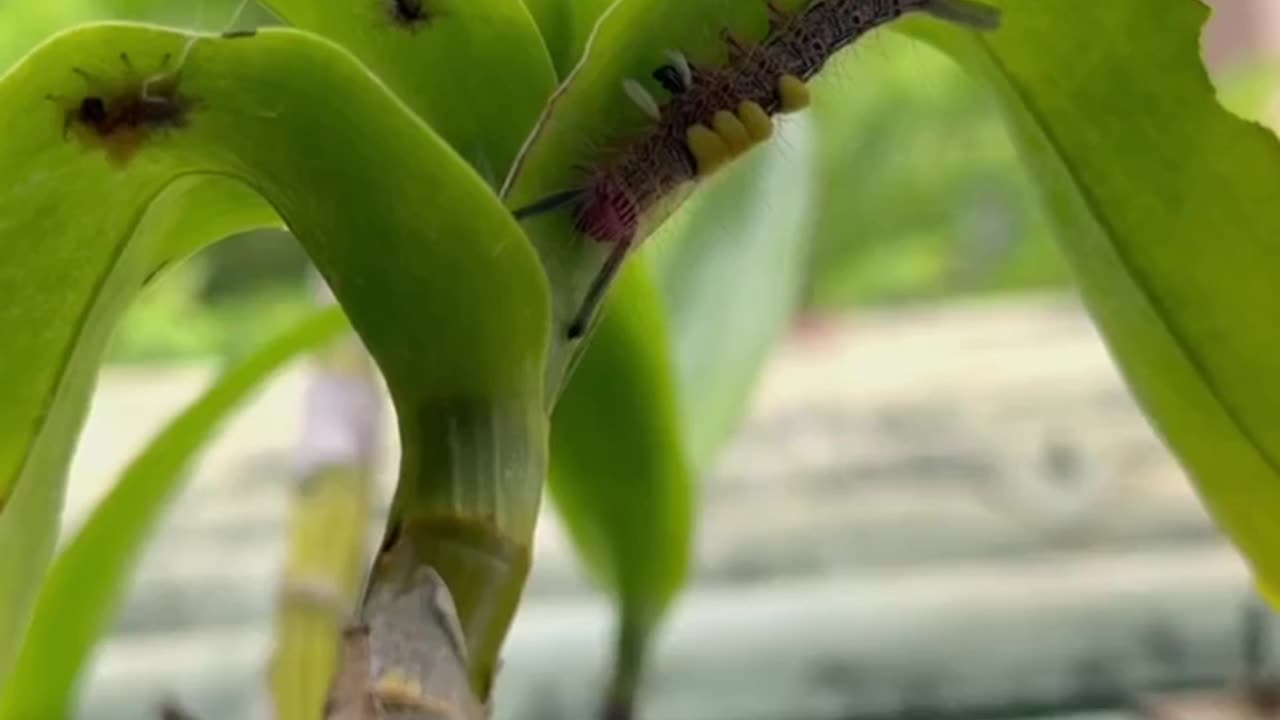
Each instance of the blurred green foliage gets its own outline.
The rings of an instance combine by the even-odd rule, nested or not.
[[[822,197],[806,298],[810,306],[834,308],[991,291],[1062,286],[1069,276],[1039,209],[1037,194],[1006,134],[995,99],[955,63],[926,45],[883,31],[837,59],[834,66],[815,83],[814,110],[821,129]]]
[[[239,357],[281,332],[315,307],[307,281],[305,256],[292,237],[284,233],[258,232],[227,240],[194,260],[160,274],[140,295],[113,338],[109,353],[109,363],[158,363],[203,356],[214,356],[224,359]]]

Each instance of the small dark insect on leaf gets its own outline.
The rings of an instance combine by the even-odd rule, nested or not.
[[[411,28],[429,22],[431,17],[424,0],[390,0],[392,19],[398,24]]]
[[[257,35],[257,29],[243,29],[241,30],[231,30],[222,33],[221,37],[224,39],[236,39],[251,38]]]
[[[106,104],[103,98],[96,96],[86,96],[81,102],[75,120],[85,125],[96,126],[106,123],[108,118]]]
[[[185,127],[196,101],[180,92],[180,73],[162,71],[168,65],[168,55],[161,62],[161,71],[148,76],[138,71],[127,54],[122,53],[120,57],[124,72],[119,78],[100,78],[79,68],[72,68],[85,82],[87,91],[77,99],[49,95],[48,99],[63,107],[63,137],[68,137],[73,129],[81,142],[105,147],[115,161],[125,161],[157,131]]]

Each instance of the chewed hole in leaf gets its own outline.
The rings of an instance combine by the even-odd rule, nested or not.
[[[52,95],[47,97],[62,108],[61,125],[63,138],[74,138],[87,147],[103,148],[114,162],[124,165],[155,133],[185,127],[198,102],[181,92],[181,72],[169,69],[170,57],[166,55],[155,72],[146,75],[138,71],[127,53],[121,53],[120,75],[113,78],[100,77],[78,68],[72,70],[83,78],[86,87],[82,95],[67,97]]]

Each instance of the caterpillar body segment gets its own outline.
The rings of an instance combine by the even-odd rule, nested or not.
[[[801,111],[809,107],[811,100],[809,87],[804,81],[793,75],[782,75],[778,81],[779,112],[786,113],[792,113]]]

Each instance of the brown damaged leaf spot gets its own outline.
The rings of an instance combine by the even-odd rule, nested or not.
[[[127,54],[122,53],[123,75],[110,81],[94,76],[79,68],[73,70],[85,80],[86,93],[82,96],[71,99],[54,96],[48,98],[63,107],[62,132],[64,138],[74,137],[87,148],[102,148],[115,164],[124,165],[157,133],[188,127],[191,112],[198,106],[196,99],[181,92],[181,72],[167,70],[169,55],[163,59],[160,70],[146,76],[138,72]]]

